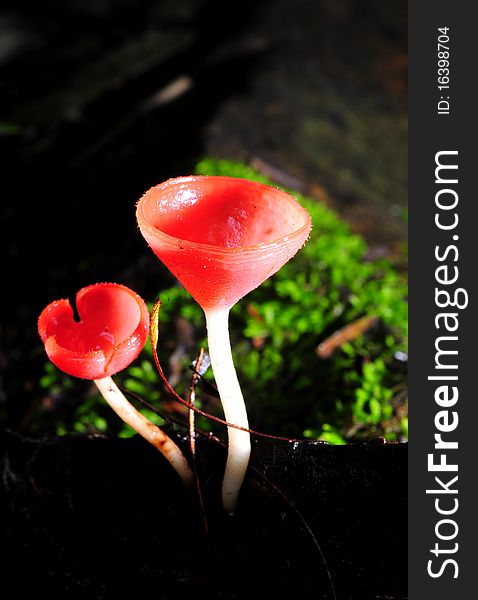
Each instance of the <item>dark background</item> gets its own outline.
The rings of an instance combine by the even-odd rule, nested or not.
[[[264,0],[260,1],[178,0],[53,0],[37,1],[6,0],[0,10],[0,151],[2,288],[0,318],[0,419],[3,426],[25,434],[43,401],[39,382],[46,358],[36,330],[37,317],[48,302],[73,295],[80,287],[99,281],[114,281],[130,286],[150,301],[171,281],[137,231],[134,204],[145,190],[169,177],[189,173],[204,155],[248,161],[280,182],[334,207],[369,242],[371,255],[403,260],[406,237],[407,151],[407,3],[403,0]],[[228,520],[217,505],[224,457],[212,442],[199,450],[210,515],[210,545],[207,549],[203,532],[195,496],[186,497],[161,465],[159,454],[141,441],[75,436],[36,440],[2,430],[3,458],[0,503],[6,519],[5,536],[0,540],[1,586],[9,593],[46,593],[51,598],[104,598],[111,594],[154,590],[156,597],[190,597],[198,588],[217,598],[249,597],[262,583],[267,590],[296,596],[334,597],[323,565],[327,564],[340,599],[406,597],[405,546],[406,444],[383,444],[337,447],[304,442],[298,445],[254,441],[256,461],[297,501],[322,547],[326,564],[292,508],[262,486],[247,486],[238,520]],[[230,554],[244,564],[244,576],[238,577]],[[157,589],[160,582],[172,582],[170,595]],[[210,563],[213,578],[196,579]],[[235,575],[236,594],[230,591],[229,574]]]
[[[47,302],[74,294],[80,287],[99,281],[114,281],[130,286],[144,297],[153,300],[161,286],[171,283],[137,230],[133,205],[145,190],[169,177],[192,172],[196,161],[205,155],[243,160],[266,170],[272,178],[322,200],[340,212],[368,240],[375,255],[400,256],[405,239],[407,110],[406,103],[407,46],[407,4],[402,0],[321,0],[244,1],[190,0],[127,0],[16,2],[6,0],[0,10],[0,102],[2,291],[0,365],[0,417],[9,428],[25,431],[42,395],[38,385],[45,358],[36,330],[36,319]]]

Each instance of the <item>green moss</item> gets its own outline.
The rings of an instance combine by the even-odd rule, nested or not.
[[[335,213],[315,200],[288,190],[309,210],[313,223],[312,235],[302,250],[273,277],[238,303],[231,312],[231,337],[239,377],[254,428],[273,433],[295,436],[305,435],[338,444],[352,438],[385,436],[389,439],[404,439],[405,429],[396,415],[395,389],[403,390],[404,365],[394,357],[397,352],[405,353],[407,345],[407,290],[405,281],[389,260],[366,261],[367,245]],[[192,321],[199,330],[199,340],[206,345],[202,312],[186,292],[177,287],[161,293],[163,323],[171,323],[171,316],[179,314]],[[368,332],[345,344],[328,359],[320,359],[315,348],[330,334],[364,316],[378,316],[378,323]],[[206,175],[229,175],[272,184],[265,176],[246,165],[223,160],[205,159],[198,164],[196,173]],[[173,332],[162,326],[162,340],[168,345]],[[403,398],[399,404],[403,411]]]
[[[404,388],[405,363],[394,356],[404,357],[407,349],[407,289],[405,280],[388,260],[368,261],[366,257],[368,248],[364,240],[351,232],[349,226],[332,211],[315,200],[288,190],[309,210],[313,223],[310,239],[300,252],[275,275],[239,302],[231,311],[231,338],[238,374],[247,404],[251,427],[268,433],[323,440],[336,445],[354,439],[382,436],[389,440],[403,440],[408,434]],[[191,324],[195,333],[196,347],[180,359],[183,377],[175,389],[185,397],[188,392],[191,374],[190,366],[201,346],[207,348],[203,312],[180,285],[159,293],[162,302],[159,353],[163,368],[167,373],[169,360],[177,345],[174,319],[181,315]],[[151,349],[149,342],[139,360],[115,379],[159,408],[161,399],[165,399],[163,387],[153,366]],[[106,416],[104,404],[96,398],[75,412],[73,420],[59,422],[57,432],[66,432],[89,426],[101,431],[105,424],[101,419],[113,419],[120,434],[127,435],[127,430],[120,428],[114,415]],[[378,317],[375,327],[345,343],[326,359],[320,358],[317,352],[318,345],[338,330],[364,316]],[[235,176],[270,184],[267,178],[247,165],[223,160],[205,159],[197,165],[197,174]],[[198,390],[198,402],[207,410],[222,416],[218,401]],[[46,387],[58,385],[53,369],[49,366],[42,383]],[[197,422],[198,427],[220,431],[225,430],[201,418]],[[213,380],[209,370],[204,378]]]

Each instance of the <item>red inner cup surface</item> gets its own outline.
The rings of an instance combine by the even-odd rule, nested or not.
[[[97,350],[106,350],[108,355],[114,347],[121,343],[131,335],[138,326],[141,318],[141,312],[137,301],[132,294],[120,288],[100,286],[90,288],[88,292],[77,295],[77,308],[80,322],[74,321],[72,309],[68,302],[54,317],[47,326],[47,336],[54,335],[58,344],[62,347],[78,353],[85,353]]]
[[[129,288],[117,284],[106,283],[89,286],[79,291],[76,298],[76,304],[79,320],[75,322],[73,309],[68,300],[59,300],[48,305],[40,316],[38,324],[39,332],[49,356],[53,363],[62,370],[72,375],[89,379],[98,379],[117,372],[130,364],[138,355],[147,339],[149,323],[149,314],[143,300]]]
[[[270,186],[232,177],[217,177],[191,176],[172,179],[150,189],[138,202],[137,217],[141,232],[155,253],[205,310],[230,308],[235,302],[276,272],[294,255],[307,239],[311,226],[310,217],[303,207],[290,195]]]
[[[238,179],[221,177],[187,178],[188,182],[161,186],[157,188],[160,195],[155,199],[153,193],[144,206],[144,217],[157,229],[173,237],[197,243],[206,244],[222,248],[234,248],[254,246],[276,240],[290,234],[304,225],[307,219],[291,197],[275,188]]]

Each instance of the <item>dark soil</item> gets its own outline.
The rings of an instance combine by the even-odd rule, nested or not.
[[[161,455],[139,438],[127,440],[79,437],[35,441],[5,431],[0,436],[1,471],[0,506],[6,536],[2,536],[0,589],[8,599],[26,594],[53,599],[87,598],[91,600],[152,594],[159,599],[192,598],[199,592],[209,598],[247,599],[258,596],[352,600],[406,598],[407,581],[406,516],[407,476],[407,446],[375,443],[337,447],[312,442],[286,443],[255,441],[252,461],[268,479],[251,469],[235,517],[226,516],[219,504],[224,452],[213,440],[198,440],[198,464],[204,495],[205,515],[201,511],[195,492],[185,490]]]

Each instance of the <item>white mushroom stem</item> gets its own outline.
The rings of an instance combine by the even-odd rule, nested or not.
[[[234,366],[230,344],[228,323],[229,309],[205,310],[210,359],[226,420],[230,423],[245,428],[249,428],[246,408]],[[237,503],[237,499],[247,468],[251,450],[250,433],[233,428],[228,428],[228,453],[222,489],[222,499],[224,510],[233,515]]]
[[[132,406],[110,376],[94,381],[100,392],[106,401],[119,417],[145,439],[161,452],[173,467],[184,483],[186,485],[192,485],[194,478],[193,473],[184,455],[177,445],[172,441],[170,437],[138,411]]]

